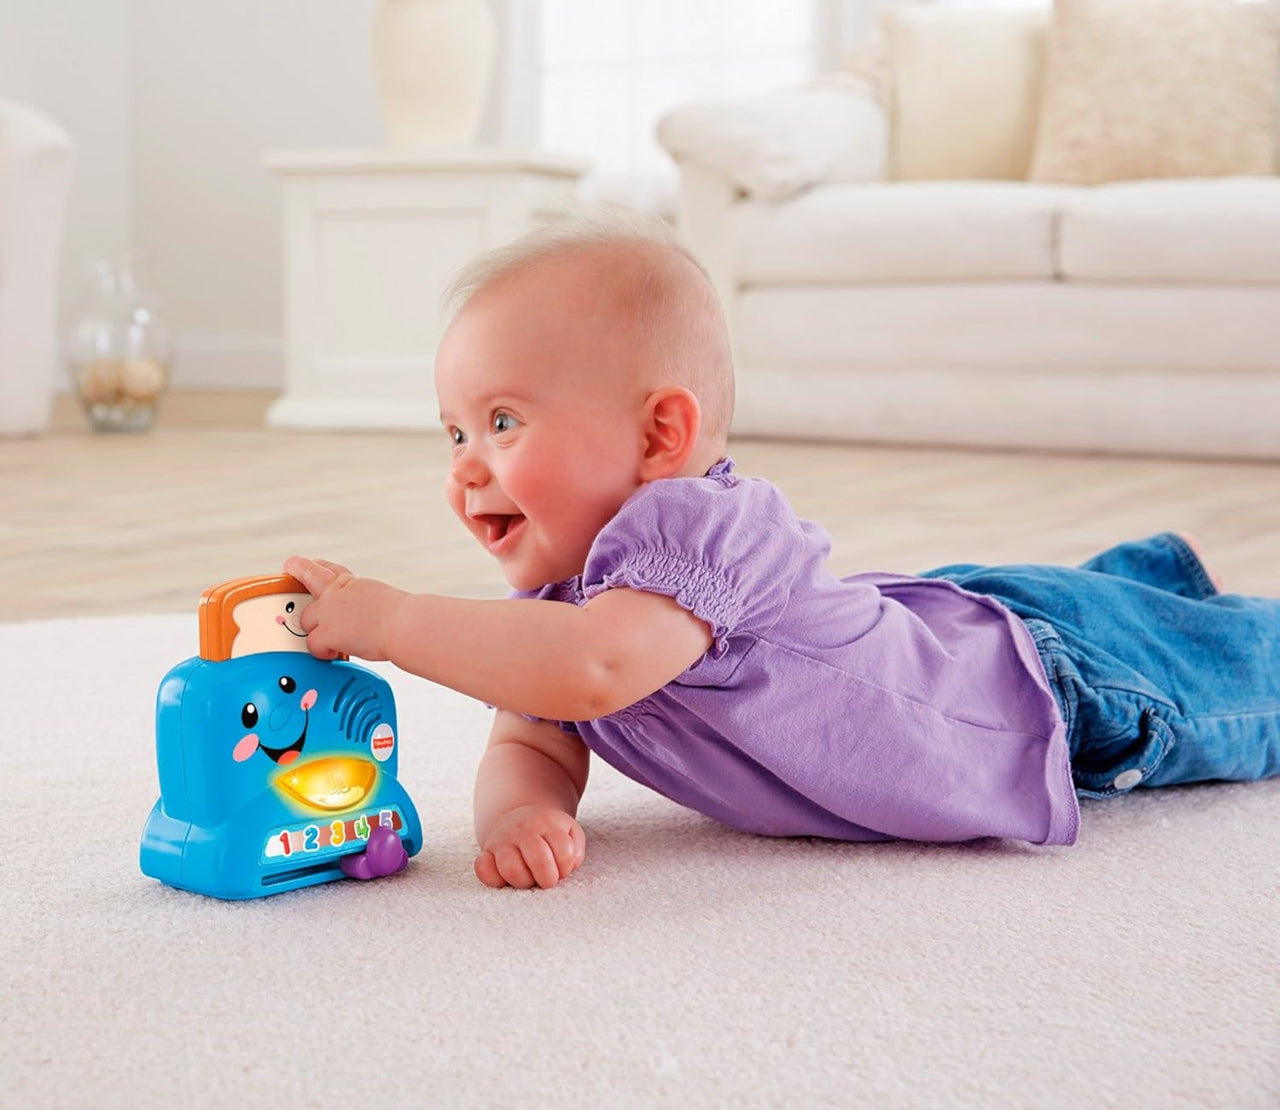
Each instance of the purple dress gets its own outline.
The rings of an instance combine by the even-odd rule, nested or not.
[[[941,580],[872,573],[837,579],[826,567],[831,542],[822,528],[797,518],[781,492],[763,479],[739,477],[726,458],[701,478],[662,479],[638,490],[599,533],[580,577],[517,595],[581,604],[609,588],[626,587],[668,595],[709,624],[715,639],[707,653],[664,688],[618,712],[590,721],[560,722],[620,772],[680,803],[747,832],[777,836],[802,835],[861,841],[903,838],[933,842],[1004,836],[1044,844],[1071,844],[1077,839],[1078,815],[1063,722],[1030,634],[1021,620],[999,603]]]

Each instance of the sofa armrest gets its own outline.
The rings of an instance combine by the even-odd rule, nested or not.
[[[55,311],[60,239],[73,169],[73,143],[64,129],[31,107],[0,99],[0,433],[41,431],[48,424],[57,355]]]
[[[13,250],[30,242],[21,234],[32,218],[36,219],[42,229],[56,232],[61,223],[73,165],[73,143],[69,135],[55,122],[35,109],[13,101],[0,99],[0,257],[8,257]],[[55,191],[52,204],[42,194],[49,189]]]
[[[725,178],[733,187],[756,199],[781,200],[823,181],[870,181],[884,178],[887,156],[887,122],[884,108],[867,87],[853,80],[829,79],[744,100],[691,104],[671,110],[658,123],[657,136],[660,143],[682,167],[691,165]]]

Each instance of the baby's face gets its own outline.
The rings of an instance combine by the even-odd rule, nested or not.
[[[445,334],[436,359],[436,382],[442,421],[454,444],[446,485],[447,499],[460,520],[497,560],[512,588],[531,589],[580,574],[595,536],[639,485],[645,393],[628,369],[618,330],[592,310],[590,291],[573,271],[547,273],[545,266],[532,274],[516,275],[482,291],[467,304]]]

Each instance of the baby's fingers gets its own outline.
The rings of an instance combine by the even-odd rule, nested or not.
[[[543,834],[554,856],[561,879],[569,877],[581,864],[585,855],[585,841],[580,827],[576,824],[567,829],[552,828]]]
[[[537,881],[522,852],[515,844],[501,844],[493,850],[497,871],[506,884],[521,889],[529,889],[537,885]]]
[[[540,836],[530,836],[517,844],[501,845],[493,851],[497,871],[507,884],[520,889],[528,889],[535,886],[550,890],[570,871],[563,871],[551,846]]]
[[[319,597],[339,575],[321,561],[297,556],[290,556],[283,564],[283,572],[296,578],[313,597]]]
[[[504,887],[508,885],[498,869],[493,851],[483,850],[476,858],[474,862],[474,870],[477,877],[484,885],[497,889]]]
[[[544,889],[551,889],[569,872],[562,870],[556,853],[543,834],[544,836],[531,839],[522,844],[522,853],[524,861],[538,885]]]

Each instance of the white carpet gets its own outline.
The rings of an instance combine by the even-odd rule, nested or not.
[[[138,834],[156,795],[152,721],[156,686],[168,667],[195,652],[195,615],[0,625],[6,844],[0,871],[0,1106],[174,1107],[637,1106],[1277,1107],[1280,1099],[1280,782],[1158,791],[1085,807],[1080,845],[1051,851],[995,842],[956,847],[770,841],[737,834],[654,797],[597,762],[581,815],[590,844],[585,868],[554,892],[489,892],[471,874],[470,781],[487,732],[488,712],[463,698],[391,672],[400,714],[401,776],[422,813],[426,847],[403,874],[387,881],[331,884],[246,903],[225,903],[163,887],[137,870]]]

